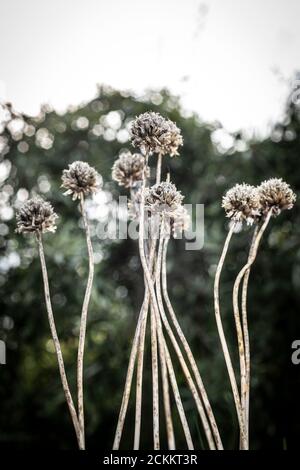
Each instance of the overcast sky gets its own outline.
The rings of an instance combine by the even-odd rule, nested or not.
[[[70,104],[75,104],[93,97],[97,83],[105,83],[121,89],[131,89],[140,93],[147,87],[166,87],[181,95],[184,106],[189,110],[196,110],[204,120],[219,120],[230,131],[242,128],[264,130],[280,116],[287,91],[286,80],[292,77],[294,71],[300,68],[300,0],[168,0],[0,0],[0,97],[12,102],[17,109],[29,113],[37,113],[41,103],[48,102],[60,111]]]

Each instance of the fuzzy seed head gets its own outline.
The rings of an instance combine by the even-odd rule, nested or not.
[[[159,113],[151,112],[146,112],[146,113],[139,115],[134,121],[131,128],[131,141],[133,146],[139,148],[143,154],[150,153],[155,153],[163,155],[169,154],[172,157],[178,155],[178,148],[183,145],[183,141],[180,129],[176,125],[175,123],[168,119],[163,118]]]
[[[16,217],[17,224],[16,233],[35,233],[56,232],[56,220],[58,217],[54,211],[52,205],[48,202],[38,197],[31,199],[27,200],[17,212]]]
[[[127,152],[123,152],[120,156],[115,162],[112,168],[112,179],[117,182],[121,186],[125,186],[123,187],[128,188],[136,186],[137,182],[142,180],[144,175],[149,178],[150,172],[150,168],[146,164],[145,159],[142,155],[137,153],[133,154],[127,150]]]
[[[175,214],[179,207],[182,203],[184,197],[182,195],[177,189],[175,185],[169,182],[163,182],[156,184],[151,187],[146,189],[145,194],[145,210],[152,214],[159,213],[169,215],[170,217]]]
[[[222,206],[226,212],[226,216],[230,218],[235,222],[245,222],[249,225],[251,225],[260,217],[261,213],[261,207],[259,193],[256,187],[244,183],[242,184],[237,184],[226,193],[222,200]]]
[[[296,200],[296,196],[288,184],[281,179],[276,178],[272,178],[263,182],[258,188],[258,190],[262,207],[263,213],[267,212],[271,209],[274,216],[279,215],[282,210],[288,209],[288,210],[292,208]]]
[[[63,170],[62,179],[62,187],[66,189],[63,195],[72,195],[72,199],[75,200],[84,196],[85,197],[91,194],[95,193],[101,188],[102,184],[102,179],[98,172],[92,167],[88,163],[80,161],[76,161],[70,164],[68,169]]]

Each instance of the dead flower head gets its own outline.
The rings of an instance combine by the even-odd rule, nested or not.
[[[232,219],[232,221],[240,223],[245,222],[250,225],[260,217],[261,213],[261,207],[259,193],[256,187],[244,183],[242,184],[237,184],[226,193],[222,200],[222,206],[226,212],[226,216]]]
[[[176,125],[175,123],[168,119],[163,118],[159,113],[151,112],[146,112],[146,113],[139,115],[134,121],[131,127],[131,139],[133,146],[139,148],[143,154],[148,153],[155,153],[163,155],[169,154],[172,157],[178,154],[178,148],[183,145],[183,141],[180,129]]]
[[[102,179],[98,172],[92,167],[88,163],[80,161],[76,161],[69,165],[69,168],[64,170],[62,176],[62,187],[66,189],[63,195],[72,195],[72,199],[75,200],[84,196],[87,196],[98,191],[102,185]]]
[[[16,233],[35,233],[56,232],[56,220],[58,217],[50,203],[36,196],[35,198],[27,200],[17,212],[16,217],[17,224]]]
[[[124,186],[125,188],[129,188],[135,186],[138,182],[142,180],[145,172],[145,177],[149,177],[150,173],[150,168],[145,163],[145,158],[140,154],[136,153],[132,154],[131,152],[127,151],[128,152],[123,152],[115,162],[112,168],[112,179],[117,182],[120,186]]]
[[[282,210],[291,209],[296,201],[296,196],[288,184],[281,179],[276,178],[272,178],[263,182],[258,188],[259,195],[262,208],[264,214],[272,208],[272,212],[275,216],[279,215]]]
[[[145,210],[152,214],[158,213],[167,214],[170,216],[175,213],[178,208],[182,203],[184,197],[182,195],[180,191],[178,191],[175,185],[169,182],[162,182],[157,184],[156,184],[151,187],[146,189],[145,194]]]

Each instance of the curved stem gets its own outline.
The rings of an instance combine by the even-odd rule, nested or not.
[[[250,344],[248,324],[247,313],[247,295],[248,285],[250,273],[250,268],[248,268],[244,275],[242,287],[242,318],[243,330],[245,349],[246,377],[244,385],[241,382],[241,396],[242,406],[244,413],[245,427],[247,443],[249,448],[249,407],[250,385]],[[249,261],[252,254],[255,241],[258,231],[257,225],[254,230],[249,252],[248,261]]]
[[[215,316],[220,340],[224,356],[229,377],[236,409],[239,425],[241,437],[244,446],[245,443],[245,428],[243,415],[241,406],[241,402],[238,389],[234,371],[233,367],[224,332],[220,311],[219,292],[220,278],[222,270],[228,249],[231,238],[235,227],[235,222],[231,226],[225,241],[221,256],[218,264],[215,276],[214,287],[214,302]]]
[[[136,359],[139,341],[141,326],[146,311],[149,307],[149,294],[146,290],[143,303],[140,312],[138,322],[136,328],[131,350],[130,354],[129,363],[127,371],[124,389],[120,411],[116,430],[114,440],[113,446],[113,450],[118,450],[119,448],[126,416],[131,389],[135,363]]]
[[[147,322],[148,314],[148,308],[143,317],[142,322],[139,343],[137,358],[137,371],[136,394],[136,405],[135,420],[134,443],[134,450],[138,450],[140,443],[141,422],[142,408],[142,398],[143,376],[144,360],[145,338]],[[151,239],[149,258],[148,262],[150,271],[152,272],[156,243],[156,239]],[[148,291],[147,282],[144,280],[145,287],[145,291]],[[158,391],[158,384],[153,384],[156,394],[156,388]],[[154,375],[153,380],[156,379]],[[153,395],[153,401],[155,398]]]
[[[200,374],[199,370],[190,347],[186,338],[182,330],[178,321],[174,310],[169,297],[167,285],[166,262],[167,249],[169,240],[169,238],[165,238],[163,247],[162,264],[162,284],[163,296],[170,316],[176,331],[186,353],[188,359],[196,380],[203,403],[204,404],[208,419],[210,423],[216,444],[218,450],[223,450],[223,446],[216,421]]]
[[[143,317],[141,327],[137,357],[137,366],[136,399],[135,426],[134,437],[134,450],[139,450],[140,440],[141,425],[142,403],[143,372],[144,360],[145,339],[146,329],[148,314],[148,308]]]
[[[254,262],[256,258],[259,245],[264,232],[270,220],[272,213],[272,208],[267,214],[264,222],[258,232],[254,240],[251,252],[249,253],[249,257],[247,262],[244,266],[240,271],[236,278],[233,289],[233,304],[235,318],[236,317],[240,318],[238,299],[239,287],[242,280],[244,276]],[[241,376],[242,386],[242,397],[244,394],[244,398],[240,398],[245,405],[245,399],[247,384],[246,374]],[[245,442],[246,448],[248,447],[247,442]]]
[[[193,450],[194,447],[189,427],[186,417],[179,391],[175,374],[172,362],[168,348],[165,339],[164,341],[165,353],[166,357],[166,361],[169,375],[172,388],[176,404],[180,418],[187,444],[189,450]]]
[[[86,236],[86,240],[88,252],[89,268],[88,279],[83,303],[81,315],[77,361],[77,380],[78,402],[78,412],[79,422],[82,434],[83,441],[83,445],[85,448],[85,434],[84,413],[83,390],[83,365],[85,341],[88,310],[91,295],[94,273],[94,260],[93,249],[91,241],[90,229],[84,205],[84,197],[80,196],[80,205]]]
[[[162,257],[162,249],[164,240],[162,235],[159,242],[158,258],[157,262],[158,268],[156,274],[156,289],[159,308],[162,321],[164,325],[172,343],[180,363],[188,385],[190,389],[196,404],[203,426],[209,446],[211,450],[215,450],[215,444],[212,436],[211,431],[202,403],[195,385],[180,348],[171,328],[166,316],[164,309],[161,292],[160,284],[160,280]]]
[[[61,380],[66,400],[72,420],[76,435],[79,447],[82,451],[83,447],[83,442],[79,423],[76,411],[72,397],[69,387],[65,369],[63,357],[60,344],[58,337],[53,313],[51,301],[49,283],[47,270],[41,234],[37,232],[37,237],[42,273],[46,306],[51,334],[53,340],[57,358]]]
[[[161,328],[159,328],[158,320],[159,318],[159,311],[156,297],[150,271],[146,259],[144,249],[144,217],[145,187],[145,175],[144,175],[142,184],[139,231],[139,250],[141,262],[144,272],[145,277],[147,282],[152,306],[154,311],[157,324],[158,341],[162,372],[163,393],[166,422],[168,445],[169,449],[175,449],[175,442],[173,425],[172,421],[168,382],[166,362],[165,357],[165,353]],[[146,166],[148,162],[148,157],[146,157]]]

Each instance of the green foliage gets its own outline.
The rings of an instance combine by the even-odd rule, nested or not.
[[[236,182],[256,184],[269,177],[283,177],[297,193],[300,188],[300,120],[299,109],[288,103],[284,122],[275,126],[270,137],[260,141],[237,135],[231,149],[221,153],[211,140],[219,126],[202,123],[197,116],[184,113],[177,99],[163,89],[159,94],[150,92],[143,100],[102,87],[93,101],[60,115],[45,107],[38,118],[24,117],[29,135],[15,135],[7,129],[1,134],[9,150],[2,150],[2,160],[11,162],[10,174],[1,186],[1,202],[6,211],[0,226],[1,267],[0,276],[0,338],[7,342],[7,366],[1,366],[0,395],[0,443],[3,448],[19,448],[48,447],[65,449],[77,447],[60,382],[48,326],[37,250],[33,239],[14,235],[15,221],[8,208],[16,208],[24,194],[20,188],[43,194],[54,206],[60,217],[56,235],[45,235],[45,247],[55,315],[71,386],[75,390],[76,353],[80,313],[88,270],[85,240],[76,203],[62,195],[60,180],[62,170],[74,160],[86,160],[103,175],[106,202],[103,206],[103,218],[112,198],[117,198],[120,190],[111,181],[110,168],[121,149],[130,148],[126,131],[129,122],[134,116],[151,109],[169,117],[183,130],[184,146],[180,157],[163,159],[163,172],[170,170],[172,180],[185,196],[185,203],[205,203],[205,245],[202,251],[185,251],[183,241],[171,241],[168,262],[170,294],[180,321],[196,355],[227,449],[237,446],[237,425],[228,379],[215,324],[212,291],[214,272],[227,230],[227,223],[220,205],[222,194]],[[295,408],[300,384],[296,366],[290,365],[291,342],[299,337],[300,255],[300,211],[297,203],[295,208],[272,221],[262,244],[256,264],[251,273],[249,295],[249,316],[252,357],[251,428],[251,448],[282,448],[285,441],[288,449],[294,447],[299,439],[299,412]],[[88,448],[111,448],[119,410],[132,338],[143,294],[142,276],[136,243],[130,240],[118,241],[102,240],[95,235],[93,241],[97,259],[95,281],[89,315],[85,362],[85,397]],[[232,354],[238,365],[231,300],[231,290],[235,276],[245,261],[251,233],[247,230],[234,236],[222,278],[221,305]],[[151,449],[151,367],[146,367],[144,402],[145,415],[142,425],[142,445]],[[183,389],[183,399],[199,449],[206,445],[201,426],[195,417],[192,398],[188,390]],[[122,446],[130,449],[133,441],[133,393]],[[180,423],[176,420],[178,447],[185,446]],[[20,255],[20,265],[11,261]],[[146,351],[149,362],[149,346]]]

